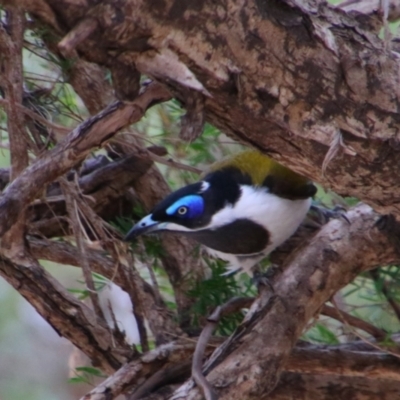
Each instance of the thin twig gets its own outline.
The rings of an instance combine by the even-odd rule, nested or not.
[[[83,240],[82,231],[78,210],[78,205],[76,200],[77,194],[72,184],[62,177],[60,180],[60,185],[64,193],[66,206],[70,219],[73,231],[76,238],[77,246],[81,256],[81,267],[85,281],[94,310],[97,316],[101,318],[104,318],[100,305],[98,294],[95,287],[92,274],[86,253],[86,246]]]
[[[57,133],[63,136],[64,136],[72,130],[70,129],[62,126],[51,122],[45,118],[31,110],[27,108],[21,104],[17,104],[17,107],[21,109],[23,113],[31,118],[36,121],[52,129]],[[0,99],[0,105],[2,105],[5,107],[10,103],[5,99]]]
[[[111,255],[115,261],[116,265],[112,279],[118,274],[122,275],[124,279],[130,282],[129,289],[127,292],[131,299],[133,306],[133,311],[138,327],[141,342],[142,350],[147,351],[149,347],[146,329],[144,324],[145,314],[142,301],[140,301],[139,293],[141,293],[133,276],[134,272],[133,260],[125,250],[114,242],[110,240],[113,237],[107,233],[108,230],[103,221],[86,202],[82,192],[80,192],[78,181],[76,179],[75,186],[76,195],[75,198],[79,206],[79,211],[95,234],[101,241],[103,246]],[[120,263],[129,263],[129,269],[120,268]]]
[[[197,343],[192,362],[192,377],[201,389],[206,399],[207,400],[217,400],[218,396],[214,391],[212,387],[205,377],[202,371],[204,353],[212,334],[217,326],[221,318],[222,317],[228,314],[239,311],[240,309],[249,307],[253,302],[255,298],[247,297],[234,297],[220,307],[219,305],[207,319],[207,324],[203,329]]]
[[[352,333],[364,342],[368,344],[372,347],[380,351],[384,352],[393,356],[399,359],[400,359],[400,353],[397,353],[393,351],[388,350],[387,348],[385,349],[381,347],[375,343],[369,340],[358,333],[356,329],[355,329],[350,325],[346,322],[345,318],[342,317],[342,320],[352,332]],[[341,310],[337,307],[336,307],[336,311],[337,310],[339,314],[342,314]],[[336,305],[333,298],[331,302],[336,306]]]
[[[400,306],[396,301],[391,294],[388,285],[387,281],[383,281],[382,288],[382,293],[392,308],[398,320],[400,321]],[[380,274],[379,269],[375,269],[371,271],[370,270],[370,275],[374,282],[377,283],[380,278]]]
[[[350,325],[358,329],[360,329],[368,333],[372,336],[378,340],[383,340],[389,334],[383,330],[378,328],[371,324],[344,311],[334,307],[325,304],[322,308],[321,314],[325,315],[329,317],[345,323]]]
[[[144,149],[140,149],[141,156],[148,158],[153,161],[173,168],[190,171],[196,174],[200,174],[203,172],[201,169],[169,159],[167,159],[151,151],[151,148],[147,149],[143,148]],[[136,152],[139,148],[128,141],[123,139],[122,134],[113,139],[113,142],[121,145],[127,147],[129,147]],[[142,137],[133,133],[129,133],[129,135],[134,136],[139,136],[142,140]]]
[[[93,148],[100,145],[126,126],[140,119],[148,108],[156,103],[168,100],[171,95],[164,86],[152,82],[136,100],[127,104],[119,102],[114,103],[97,115],[88,119],[77,127],[61,142],[38,159],[7,187],[2,196],[0,208],[0,236],[5,234],[17,220],[20,213],[27,205],[37,197],[46,185],[65,173],[71,168],[81,162]]]
[[[192,367],[192,377],[196,383],[200,388],[205,396],[206,400],[218,400],[218,395],[214,391],[210,383],[206,379],[202,372],[203,358],[206,347],[211,336],[217,326],[219,321],[221,317],[221,308],[219,305],[214,311],[207,319],[207,324],[203,329],[200,336],[193,356]]]

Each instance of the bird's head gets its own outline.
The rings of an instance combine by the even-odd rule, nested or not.
[[[209,223],[212,213],[212,202],[210,202],[210,183],[202,181],[184,187],[172,193],[163,200],[146,216],[133,226],[126,236],[124,240],[131,240],[142,234],[160,231],[172,231],[189,232],[201,228]]]
[[[237,220],[248,219],[254,219],[257,212],[253,209],[259,207],[262,213],[264,209],[263,203],[269,201],[267,196],[262,197],[261,193],[268,193],[274,196],[289,200],[306,199],[314,195],[316,188],[305,178],[293,172],[260,153],[253,151],[245,151],[227,160],[215,164],[211,168],[209,173],[204,176],[202,181],[186,186],[172,193],[157,205],[150,214],[140,220],[128,233],[124,240],[131,240],[142,234],[160,231],[172,231],[190,234],[195,234],[197,239],[204,244],[205,240],[204,232],[201,238],[198,231],[214,231],[223,226],[228,226]],[[243,187],[252,189],[243,191]],[[258,219],[265,218],[261,214]]]

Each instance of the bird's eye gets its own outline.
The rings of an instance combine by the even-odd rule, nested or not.
[[[188,208],[184,206],[180,206],[182,207],[179,207],[177,211],[179,215],[185,215],[187,213],[188,209]]]

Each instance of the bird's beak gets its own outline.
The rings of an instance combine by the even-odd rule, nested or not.
[[[138,223],[134,225],[124,238],[124,241],[131,241],[140,235],[157,231],[164,229],[166,224],[155,221],[152,218],[152,214],[150,214],[145,217],[141,219]]]

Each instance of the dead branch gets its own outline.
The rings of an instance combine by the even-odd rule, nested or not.
[[[128,363],[121,368],[114,374],[108,378],[80,400],[106,400],[110,398],[114,398],[130,389],[134,387],[144,378],[149,378],[169,363],[173,365],[190,358],[194,347],[194,343],[179,344],[174,342],[170,342],[153,350],[141,357],[141,359]],[[188,364],[188,369],[190,368]]]
[[[322,308],[321,313],[322,314],[337,320],[343,323],[348,324],[358,329],[360,329],[368,333],[376,339],[379,340],[383,340],[388,334],[388,333],[361,319],[353,316],[343,310],[339,310],[331,306],[325,304]]]
[[[141,299],[141,303],[145,308],[144,313],[157,343],[164,343],[174,337],[181,337],[183,333],[176,324],[174,317],[163,302],[154,293],[152,287],[137,274],[134,275],[135,285],[131,285],[131,280],[126,278],[129,274],[129,270],[121,274],[121,269],[129,269],[132,267],[123,263],[119,264],[114,260],[94,250],[87,249],[86,254],[91,270],[100,274],[113,281],[129,294],[133,287]],[[35,258],[56,262],[60,264],[78,266],[80,265],[80,256],[78,250],[73,246],[66,243],[44,240],[34,239],[32,238],[29,243],[30,249]],[[120,273],[116,274],[117,269]]]
[[[374,350],[369,352],[342,350],[339,345],[321,348],[321,346],[305,345],[304,347],[300,346],[296,346],[290,355],[286,365],[284,368],[286,372],[292,372],[304,374],[321,375],[333,375],[351,377],[363,377],[367,379],[383,379],[400,382],[400,359],[388,354]]]
[[[170,97],[169,93],[161,84],[153,83],[134,102],[127,104],[116,102],[99,114],[82,123],[69,134],[64,141],[48,152],[44,156],[37,160],[9,185],[0,198],[0,232],[1,236],[15,223],[19,215],[40,192],[44,186],[66,172],[80,161],[94,148],[99,146],[124,127],[140,119],[148,107],[158,102],[167,101]]]
[[[131,216],[134,203],[127,195],[128,189],[132,187],[132,183],[136,180],[148,170],[152,164],[150,160],[141,157],[141,155],[136,153],[113,162],[104,163],[101,161],[97,164],[93,166],[94,170],[88,174],[84,174],[85,170],[80,171],[83,175],[78,181],[79,189],[83,195],[90,195],[89,203],[94,212],[107,221],[112,221],[116,215],[124,215]],[[65,213],[65,201],[58,186],[52,185],[48,191],[48,197],[35,201],[29,208],[28,212],[30,221],[29,232],[32,234],[40,234],[47,237],[62,236],[68,231],[66,224],[63,220]],[[92,236],[91,231],[87,235]],[[98,164],[99,168],[95,168]]]
[[[116,343],[106,325],[84,304],[72,295],[56,280],[43,269],[28,253],[20,254],[11,261],[2,256],[0,260],[0,274],[34,306],[41,316],[47,320],[57,333],[66,338],[89,357],[95,365],[108,373],[112,373],[128,360],[133,351],[124,343]]]
[[[352,379],[364,378],[363,382],[367,386],[375,382],[379,385],[380,380],[384,380],[390,385],[396,384],[400,391],[400,361],[394,357],[370,348],[369,351],[357,350],[358,346],[357,342],[344,345],[330,346],[313,345],[306,343],[300,343],[293,350],[287,361],[283,375],[283,383],[288,375],[296,374],[306,380],[317,375],[321,380]],[[190,369],[190,364],[186,362],[191,358],[194,350],[198,345],[192,338],[192,342],[179,341],[170,343],[152,351],[140,359],[127,364],[85,396],[83,400],[107,400],[107,394],[111,394],[115,397],[119,394],[134,390],[130,400],[145,399],[158,387],[162,384],[168,385],[177,378],[177,370],[183,378]],[[214,337],[212,344],[207,347],[205,355],[209,355],[215,345],[221,341]],[[282,380],[271,394],[272,398],[276,392],[281,392]],[[142,385],[137,384],[145,379]]]
[[[61,178],[60,180],[60,184],[65,197],[66,206],[71,223],[71,227],[75,237],[80,258],[80,264],[85,282],[94,311],[97,317],[104,319],[104,316],[100,306],[98,295],[94,283],[92,273],[86,254],[86,245],[84,242],[82,233],[83,229],[79,209],[79,205],[77,199],[79,195],[73,184],[66,181],[65,179]]]

